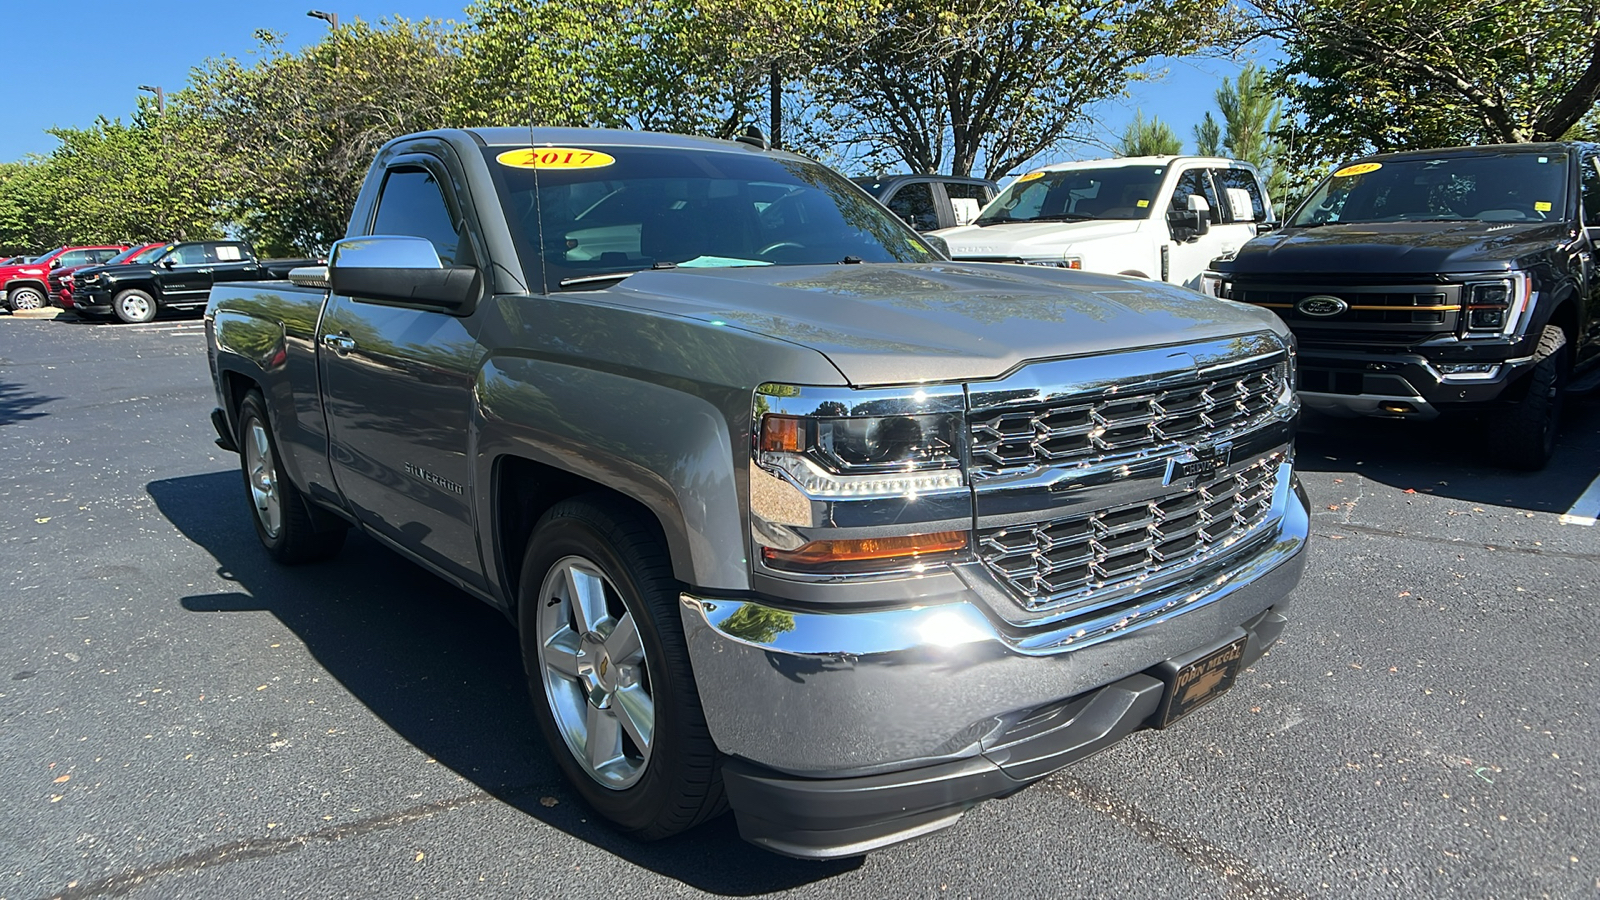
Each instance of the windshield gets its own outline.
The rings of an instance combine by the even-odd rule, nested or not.
[[[1569,157],[1564,153],[1518,151],[1445,158],[1402,158],[1345,165],[1320,184],[1291,220],[1291,228],[1340,223],[1367,223],[1424,220],[1462,220],[1492,222],[1537,222],[1565,216]]]
[[[819,164],[752,153],[688,151],[668,148],[606,147],[603,152],[572,148],[572,158],[599,157],[614,160],[597,166],[528,168],[512,164],[529,151],[501,148],[485,149],[492,169],[502,180],[501,195],[508,222],[525,259],[543,260],[545,287],[604,287],[604,276],[656,268],[837,264],[843,262],[922,262],[940,259],[916,234],[842,178]]]
[[[128,261],[137,254],[141,252],[139,247],[133,247],[125,250],[102,263],[99,265],[116,265]]]
[[[1102,219],[1135,220],[1148,218],[1166,171],[1165,166],[1122,166],[1037,173],[1022,176],[992,201],[974,223],[980,226],[1031,221],[1065,221]]]

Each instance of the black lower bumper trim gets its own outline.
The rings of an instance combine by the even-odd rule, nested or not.
[[[742,838],[772,851],[797,858],[822,859],[852,856],[927,834],[954,823],[964,811],[985,800],[1003,797],[1107,747],[1136,730],[1153,726],[1165,685],[1152,673],[1138,673],[1074,698],[1014,717],[1012,727],[984,742],[979,755],[925,767],[875,775],[834,779],[814,778],[785,774],[739,759],[726,760],[721,774]],[[1259,659],[1282,632],[1287,620],[1271,608],[1241,626],[1248,639],[1242,665]]]
[[[229,427],[226,415],[221,408],[214,408],[209,415],[218,436],[215,442],[218,447],[226,451],[238,453],[239,449],[236,444]]]

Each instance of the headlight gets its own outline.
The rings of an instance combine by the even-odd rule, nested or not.
[[[62,276],[60,280],[63,284],[70,285],[74,283],[74,276],[70,274],[67,274]]]
[[[966,497],[962,457],[966,439],[965,398],[960,385],[880,390],[802,387],[769,383],[759,387],[754,400],[754,460],[770,487],[752,490],[752,510],[758,553],[767,567],[807,575],[848,575],[914,571],[967,550],[971,506],[959,505],[959,519],[948,513],[952,494]],[[916,529],[914,510],[946,510]],[[835,515],[847,505],[855,524],[847,526]],[[810,510],[820,503],[831,509],[814,522]],[[865,537],[860,530],[871,521],[873,534]]]
[[[1231,281],[1221,274],[1214,271],[1204,271],[1201,276],[1201,292],[1207,295],[1225,299],[1232,299],[1232,286]]]
[[[787,385],[765,384],[757,391],[757,462],[775,474],[784,474],[805,492],[818,497],[885,496],[959,487],[964,484],[960,453],[964,437],[963,397],[959,386],[882,391],[857,391],[846,389],[804,389]]]
[[[1531,295],[1531,281],[1524,273],[1516,272],[1506,278],[1465,284],[1462,297],[1466,336],[1508,335],[1515,332],[1523,311],[1527,308]]]
[[[1046,266],[1073,269],[1082,269],[1081,257],[1068,256],[1055,258],[1026,258],[1021,261],[1027,265]]]

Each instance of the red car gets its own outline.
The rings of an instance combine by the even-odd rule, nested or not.
[[[94,262],[75,266],[63,266],[50,271],[48,281],[51,303],[65,309],[73,309],[72,293],[77,274],[85,270],[98,267]],[[152,263],[169,244],[165,242],[154,242],[128,249],[98,266],[108,266],[126,264]]]
[[[0,292],[4,293],[6,307],[11,310],[43,308],[46,304],[48,295],[47,275],[54,268],[102,263],[127,250],[124,245],[62,246],[30,262],[0,267]]]

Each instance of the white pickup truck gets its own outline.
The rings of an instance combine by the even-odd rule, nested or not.
[[[1023,263],[1143,277],[1199,288],[1201,275],[1211,260],[1238,250],[1245,241],[1272,227],[1271,205],[1262,179],[1252,164],[1223,158],[1158,156],[1094,160],[1053,165],[1021,176],[994,199],[971,225],[932,232],[946,241],[956,260]]]

